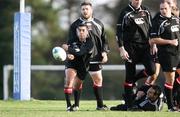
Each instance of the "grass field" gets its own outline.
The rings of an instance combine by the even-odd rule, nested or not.
[[[180,112],[166,112],[167,108],[165,107],[162,112],[131,112],[115,111],[117,112],[111,111],[97,111],[95,110],[96,106],[96,102],[94,101],[81,101],[80,104],[80,110],[76,112],[66,112],[66,108],[65,101],[52,101],[48,100],[44,101],[37,100],[33,100],[31,101],[0,101],[0,117],[180,117]],[[105,102],[108,107],[113,106],[119,104],[119,101],[105,101]]]

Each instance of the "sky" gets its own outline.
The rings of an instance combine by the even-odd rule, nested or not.
[[[104,4],[110,2],[112,3],[113,2],[118,0],[88,0],[91,1],[93,5],[97,5]]]

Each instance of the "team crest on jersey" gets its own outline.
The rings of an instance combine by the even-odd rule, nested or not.
[[[144,22],[145,22],[143,18],[137,18],[134,20],[136,24],[144,24]]]
[[[179,30],[179,25],[173,25],[175,26],[171,26],[171,31],[174,32],[178,32]]]

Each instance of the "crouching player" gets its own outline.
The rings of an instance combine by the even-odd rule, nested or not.
[[[79,108],[79,96],[74,96],[75,104],[72,105],[71,102],[70,97],[73,91],[73,89],[81,89],[82,83],[82,82],[85,78],[86,77],[89,66],[89,62],[93,52],[93,43],[91,39],[90,37],[89,39],[89,35],[87,27],[85,24],[81,24],[77,27],[76,31],[78,38],[77,42],[74,42],[68,45],[67,44],[63,44],[62,47],[68,54],[67,55],[67,59],[65,63],[66,68],[65,69],[65,76],[66,74],[65,80],[64,91],[67,107],[67,111],[77,111]]]

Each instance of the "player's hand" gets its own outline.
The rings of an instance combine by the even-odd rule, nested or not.
[[[103,56],[102,63],[106,63],[108,60],[107,53],[106,52],[102,52],[102,58]]]
[[[151,47],[150,51],[151,55],[155,55],[157,53],[158,49],[156,45],[157,44],[153,44]]]
[[[124,60],[129,60],[129,55],[127,51],[125,50],[123,46],[119,48],[121,58]]]
[[[68,50],[69,45],[65,44],[63,44],[62,47],[65,51],[69,51]]]
[[[136,99],[139,99],[145,95],[146,94],[142,91],[138,91],[136,95]]]
[[[174,40],[170,40],[170,44],[174,46],[178,46],[178,39],[172,39]]]
[[[74,60],[74,58],[75,58],[73,54],[67,54],[67,58],[70,60]]]

